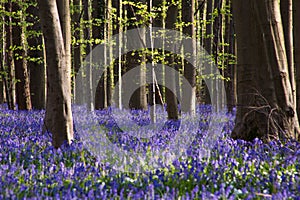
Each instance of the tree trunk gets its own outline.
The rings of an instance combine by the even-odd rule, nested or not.
[[[293,97],[286,53],[279,5],[277,0],[260,1],[244,0],[246,1],[233,0],[233,10],[237,37],[238,77],[238,102],[236,124],[232,134],[232,138],[237,138],[251,140],[257,137],[267,141],[271,139],[295,138],[298,133],[298,122],[293,100]]]
[[[206,30],[204,43],[204,47],[208,55],[212,55],[212,47],[213,29],[213,17],[212,19],[213,11],[213,1],[215,0],[207,0],[206,3]],[[210,94],[207,86],[205,82],[203,82],[204,92],[204,100],[205,104],[211,104],[212,100],[211,98],[212,94]],[[209,57],[208,59],[210,59]]]
[[[91,16],[90,18],[89,0],[83,0],[83,18],[85,23],[84,26],[84,38],[86,43],[85,52],[87,56],[92,51],[92,47],[90,43],[91,39],[91,35],[90,28],[91,28],[90,24]],[[93,95],[92,74],[92,69],[91,65],[89,65],[92,63],[92,55],[91,57],[90,55],[89,60],[85,60],[85,62],[89,63],[91,63],[85,66],[87,66],[85,70],[84,68],[86,74],[85,83],[86,101],[88,110],[93,110],[94,108],[94,103],[92,93]]]
[[[5,24],[3,23],[1,23],[1,27],[2,29],[0,35],[1,41],[1,45],[0,50],[1,48],[0,57],[0,71],[4,72],[4,64],[5,50],[4,52],[5,46]],[[6,77],[5,76],[3,73],[1,73],[0,78],[0,103],[3,104],[5,102],[4,95],[5,94],[4,89]],[[0,4],[1,6],[1,12],[5,11],[4,8],[4,3],[1,2]],[[2,13],[1,18],[2,22],[4,22],[4,16]]]
[[[172,75],[172,78],[166,78],[166,85],[170,85],[172,87],[170,88],[166,88],[165,92],[166,96],[167,111],[168,115],[168,119],[173,120],[177,120],[179,117],[177,100],[175,92],[176,92],[175,75],[176,74]],[[177,20],[178,10],[177,6],[175,5],[170,5],[167,11],[166,22],[166,28],[169,29],[175,29],[175,25]],[[174,68],[175,70],[176,66],[175,59],[175,55],[171,54],[166,58],[168,66]],[[174,43],[170,45],[174,46]]]
[[[151,20],[152,20],[152,27],[163,27],[163,22],[164,18],[163,17],[163,13],[160,12],[158,8],[162,8],[163,4],[163,0],[149,0],[149,6],[151,2],[152,8],[149,7],[149,11],[151,11],[157,14],[155,18],[154,16]],[[155,83],[151,84],[149,84],[149,89],[148,87],[149,93],[149,103],[151,106],[155,104],[159,104],[163,105],[162,99],[161,94],[162,96],[162,90],[163,90],[161,85],[158,85]],[[156,78],[163,77],[163,74],[155,74]],[[154,118],[155,111],[154,109],[153,112],[153,116]],[[158,51],[162,54],[161,50],[156,50]],[[156,82],[155,78],[154,80],[153,78],[153,82]],[[153,60],[152,56],[151,58],[151,62]],[[152,45],[154,45],[153,42],[155,41],[152,41]],[[160,70],[161,72],[163,71],[161,70]]]
[[[127,54],[126,59],[126,61],[128,65],[128,69],[132,69],[140,65],[140,69],[138,70],[138,74],[136,74],[135,80],[131,80],[136,82],[134,84],[138,84],[139,88],[133,93],[130,100],[129,107],[132,109],[147,110],[147,106],[146,85],[146,67],[145,62],[146,58],[145,53],[144,51],[134,51],[133,54],[135,55],[129,54]],[[127,17],[132,19],[134,23],[143,20],[143,16],[140,15],[136,13],[137,9],[129,4],[127,12],[128,16]],[[135,41],[128,41],[128,46],[135,42],[136,43],[142,48],[144,48],[143,43],[145,44],[145,33],[142,28],[141,30],[140,28],[140,38]],[[127,28],[130,29],[137,28],[137,26],[132,25]],[[144,26],[143,24],[139,24],[140,27]],[[147,1],[143,0],[142,2],[144,3]]]
[[[7,75],[6,87],[6,91],[8,107],[11,111],[16,109],[15,102],[16,102],[15,95],[15,72],[14,74],[15,69],[13,59],[13,51],[11,47],[13,46],[12,37],[12,17],[6,14],[5,19],[5,28],[6,38],[5,45],[6,43],[5,50],[5,63]],[[5,8],[6,12],[11,13],[12,13],[12,4],[11,0],[7,0],[9,1],[5,4]]]
[[[282,19],[284,35],[286,53],[287,57],[288,66],[291,84],[293,95],[294,100],[293,101],[295,105],[294,105],[296,108],[296,90],[294,60],[294,54],[293,50],[294,46],[293,37],[293,0],[287,0],[283,1],[280,1],[280,8]]]
[[[1,76],[0,85],[0,104],[3,104],[5,102],[4,95],[4,89],[3,91],[4,87],[3,80]],[[3,59],[2,56],[3,55],[0,55],[0,59]],[[2,69],[2,67],[0,67],[1,71]],[[1,64],[2,66],[2,63]]]
[[[300,19],[300,1],[294,0],[293,2],[294,14],[294,18],[293,16],[294,21],[293,26],[294,24],[294,56],[295,60],[294,60],[296,72],[296,95],[297,108],[298,118],[299,120],[300,110]],[[300,140],[300,136],[298,139]]]
[[[218,68],[212,68],[211,74],[213,74],[215,80],[219,79],[220,78],[215,75],[217,74],[217,70],[219,70],[221,75],[223,73],[220,69],[221,65],[219,64],[223,61],[220,59],[219,52],[220,54],[220,49],[219,49],[221,45],[220,43],[221,39],[220,34],[222,28],[221,25],[222,18],[221,11],[222,0],[214,0],[214,9],[213,13],[216,14],[214,13],[218,14],[214,17],[213,24],[213,39],[212,50],[213,58],[215,65]],[[218,109],[222,108],[222,100],[221,95],[222,91],[218,89],[218,81],[212,81],[212,94],[210,94],[210,99],[211,97],[212,102],[216,107]]]
[[[109,80],[109,67],[107,67],[108,63],[107,62],[108,59],[104,61],[104,64],[107,70],[104,71],[101,78],[98,83],[96,90],[95,99],[95,109],[99,110],[100,109],[106,109],[108,106],[108,92],[109,88],[108,84]],[[93,26],[93,38],[100,37],[99,33],[100,35],[99,29],[101,28],[103,29],[103,33],[101,39],[104,39],[106,43],[109,39],[111,34],[109,28],[111,26],[107,25],[110,24],[111,12],[109,9],[111,9],[111,1],[103,1],[103,6],[102,4],[103,12],[102,20],[108,21],[105,23],[103,23],[102,27],[97,26]],[[98,20],[99,18],[100,20],[100,15],[101,14],[96,11],[95,10],[97,5],[98,9],[100,7],[97,0],[93,1],[93,18],[94,20],[96,16]],[[110,55],[106,55],[107,51],[108,45],[105,44],[104,49],[104,58],[108,57]]]
[[[196,76],[195,63],[196,62],[192,63],[185,62],[184,65],[184,76],[188,81],[191,86],[191,91],[187,91],[185,88],[182,92],[183,99],[182,106],[182,111],[187,112],[191,114],[195,114],[196,108]],[[194,0],[186,1],[182,0],[182,20],[184,24],[183,31],[184,34],[190,36],[193,40],[192,45],[193,45],[191,54],[186,56],[192,56],[191,60],[194,60],[196,56],[196,52],[195,33],[194,19],[195,7],[195,2]],[[188,98],[187,94],[192,94]]]
[[[73,0],[73,5],[74,9],[72,17],[72,19],[74,26],[74,30],[75,44],[71,47],[73,47],[73,68],[75,75],[74,80],[75,78],[74,97],[75,103],[81,105],[84,103],[83,84],[82,72],[80,69],[82,62],[82,58],[81,43],[82,35],[80,30],[81,28],[81,18],[81,8],[82,10],[81,1],[79,0]]]
[[[47,73],[47,96],[45,120],[45,128],[53,134],[53,145],[57,148],[61,146],[65,141],[70,143],[73,138],[73,124],[71,108],[71,90],[69,78],[70,68],[67,64],[70,64],[68,60],[68,56],[65,51],[63,36],[63,32],[60,24],[58,10],[55,0],[43,1],[45,0],[39,0],[38,2],[43,32],[45,41],[46,51]]]
[[[225,42],[228,46],[225,46],[225,54],[227,55],[225,65],[225,77],[230,79],[227,81],[225,81],[225,88],[226,92],[227,104],[228,111],[230,111],[231,112],[236,105],[236,94],[235,89],[236,91],[235,84],[235,79],[236,81],[235,72],[235,64],[233,64],[235,52],[234,53],[235,45],[235,40],[233,22],[231,15],[227,14],[225,18]],[[232,13],[232,5],[231,0],[227,0],[227,7],[230,8],[231,12],[229,13]]]
[[[65,53],[65,65],[64,70],[65,74],[66,82],[67,83],[71,84],[71,68],[72,64],[71,57],[71,25],[70,6],[70,0],[56,0],[57,7],[59,15],[61,28],[62,33],[63,37]],[[71,93],[71,86],[70,88],[69,87]]]
[[[25,36],[23,28],[21,24],[21,21],[23,17],[21,12],[20,14],[14,17],[13,18],[13,44],[17,47],[14,51],[14,55],[15,75],[17,80],[16,87],[16,98],[19,110],[31,110],[31,104],[30,93],[29,80],[27,68],[27,50],[25,44]],[[21,6],[18,5],[20,4],[15,2],[12,6],[12,9],[14,13],[18,13],[18,11],[22,10]]]
[[[30,87],[32,107],[34,109],[45,109],[45,86],[46,88],[45,79],[45,73],[44,54],[42,48],[43,42],[42,35],[28,34],[27,39],[28,46],[30,47],[28,50],[28,68],[30,76]],[[37,6],[31,5],[27,8],[28,15],[26,21],[32,25],[27,27],[27,32],[40,33],[41,29],[41,25],[39,19]]]

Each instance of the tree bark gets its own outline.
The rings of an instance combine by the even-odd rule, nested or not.
[[[293,47],[294,49],[293,34],[293,0],[287,0],[283,1],[280,1],[280,8],[282,19],[284,35],[286,53],[287,57],[288,67],[290,78],[293,95],[294,100],[293,101],[295,104],[294,106],[296,107],[296,90],[294,60],[294,52]]]
[[[298,126],[298,122],[294,104],[285,46],[279,5],[277,0],[254,1],[250,0],[241,1],[233,0],[233,9],[236,32],[237,36],[238,78],[238,102],[236,124],[232,134],[233,138],[237,138],[251,140],[257,137],[267,141],[271,139],[296,138]]]
[[[0,35],[1,41],[0,45],[1,44],[0,61],[0,71],[4,72],[4,64],[5,50],[4,52],[5,46],[5,24],[3,23],[1,23],[1,27],[2,29]],[[1,72],[0,79],[0,103],[3,104],[5,102],[4,95],[5,94],[4,89],[6,78],[4,74],[2,73]],[[0,4],[2,9],[1,11],[5,11],[4,5],[5,4],[1,2]],[[4,23],[4,16],[2,13],[1,18],[1,19]]]
[[[173,93],[176,92],[175,75],[172,75],[172,78],[166,78],[166,83],[164,84],[173,86],[171,87],[173,88],[166,88],[165,92],[166,96],[167,111],[168,115],[168,119],[173,120],[177,120],[179,117],[177,100],[176,96],[177,95]],[[167,11],[166,20],[166,28],[169,29],[175,29],[175,25],[177,20],[178,10],[177,6],[175,5],[170,5]],[[171,55],[166,58],[168,66],[174,68],[175,70],[176,66],[175,59],[175,55],[171,53]],[[174,46],[174,43],[170,45]],[[167,82],[168,80],[170,83]]]
[[[184,76],[188,81],[190,85],[190,90],[192,91],[187,91],[185,88],[182,92],[183,99],[182,106],[182,111],[187,112],[188,112],[193,115],[195,114],[196,108],[196,78],[195,61],[194,63],[184,62]],[[186,55],[188,56],[192,56],[191,60],[194,60],[196,56],[196,52],[195,33],[194,19],[195,7],[195,2],[194,0],[186,1],[182,0],[182,20],[184,24],[183,31],[184,34],[191,37],[193,39],[192,46],[192,50],[191,55]],[[191,96],[187,98],[187,94],[191,94]]]
[[[67,60],[69,55],[66,55],[62,28],[61,28],[56,0],[50,0],[46,1],[42,0],[38,0],[41,22],[45,41],[46,51],[47,73],[47,94],[46,111],[44,124],[46,129],[52,133],[54,147],[58,148],[65,142],[71,143],[73,136],[73,124],[71,108],[71,92],[69,79],[70,67],[66,65],[71,63]]]
[[[71,71],[72,67],[71,54],[71,25],[70,6],[70,0],[56,0],[57,7],[59,15],[61,27],[61,29],[63,37],[65,54],[65,68],[64,66],[66,82],[71,84]],[[70,88],[69,87],[71,93],[71,86]]]

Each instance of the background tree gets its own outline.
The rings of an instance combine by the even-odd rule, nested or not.
[[[13,59],[13,54],[12,27],[12,18],[11,14],[6,14],[4,18],[5,22],[5,46],[4,50],[5,54],[4,59],[5,60],[4,64],[4,68],[6,76],[6,82],[5,86],[6,90],[6,96],[8,105],[8,109],[15,110],[16,106],[15,105],[16,101],[15,96],[15,75],[14,73],[15,69]],[[5,3],[5,12],[8,13],[12,13],[12,2],[13,1],[9,0]]]
[[[91,26],[91,18],[90,5],[89,0],[83,0],[83,10],[84,30],[85,50],[85,55],[87,55],[92,52],[91,37],[91,30],[90,32]],[[86,78],[84,79],[85,87],[85,91],[87,107],[89,110],[93,110],[94,108],[94,103],[92,93],[93,88],[92,87],[92,69],[90,65],[87,65],[87,66],[84,72],[86,74]],[[85,60],[85,62],[92,63],[91,57],[90,55],[90,60]]]
[[[4,103],[5,102],[5,98],[4,98],[5,93],[4,89],[5,81],[6,78],[4,72],[4,63],[5,51],[4,53],[5,45],[5,31],[4,14],[5,10],[4,6],[4,2],[1,2],[0,5],[0,14],[1,16],[0,25],[2,29],[1,33],[0,34],[0,45],[1,43],[0,50],[1,50],[0,55],[0,72],[1,70],[0,79],[0,103]]]
[[[26,11],[27,15],[26,14],[27,31],[26,29],[27,35],[27,40],[28,48],[27,63],[30,76],[30,90],[31,96],[30,96],[33,109],[45,109],[45,103],[46,99],[45,86],[46,86],[45,79],[45,67],[43,46],[43,42],[40,22],[37,4],[37,1],[27,2],[28,6]]]
[[[298,117],[299,119],[300,111],[300,19],[300,1],[293,0],[293,11],[294,9],[293,17],[293,21],[294,31],[293,29],[294,37],[294,61],[296,72],[296,93],[297,109]]]
[[[235,54],[235,49],[236,44],[234,28],[232,16],[232,0],[226,0],[225,8],[225,12],[226,12],[224,25],[225,27],[225,31],[224,40],[225,42],[224,53],[226,57],[225,62],[224,76],[227,80],[225,82],[227,105],[228,111],[230,111],[231,112],[236,105],[236,75]]]
[[[74,37],[73,38],[72,46],[73,66],[73,85],[73,96],[75,104],[83,105],[84,103],[84,96],[85,96],[82,91],[83,85],[83,71],[79,71],[82,63],[83,54],[82,47],[83,47],[82,42],[83,39],[82,34],[82,1],[80,0],[73,0],[72,9],[73,7],[72,13],[72,17],[71,21],[73,26],[72,32]]]
[[[15,77],[17,81],[16,86],[16,98],[19,110],[31,110],[32,106],[31,107],[30,89],[28,72],[27,67],[27,47],[25,36],[25,26],[23,22],[25,18],[23,11],[24,11],[23,7],[24,1],[20,1],[16,2],[13,2],[12,6],[12,10],[14,14],[12,22],[13,22],[12,37],[13,35],[13,43],[15,48],[14,51],[14,59],[15,73]]]
[[[172,120],[176,120],[179,118],[177,98],[176,99],[176,94],[172,93],[176,91],[175,77],[175,73],[173,76],[172,74],[172,78],[167,78],[166,81],[166,85],[170,85],[173,87],[171,88],[166,88],[165,90],[165,94],[167,107],[168,119]],[[175,29],[178,15],[178,8],[176,4],[175,3],[171,1],[166,1],[169,5],[167,12],[166,19],[166,28],[169,29]],[[170,67],[176,69],[176,65],[179,65],[177,64],[175,59],[175,55],[170,53],[168,54],[166,59],[167,63],[166,64]],[[170,45],[175,48],[174,43],[172,44],[167,44],[165,45]]]
[[[285,1],[280,1],[280,8],[282,19],[285,46],[287,59],[288,67],[290,78],[293,96],[294,100],[293,101],[295,105],[294,105],[296,108],[296,90],[294,60],[294,52],[293,47],[294,49],[293,34],[293,0],[287,0]]]
[[[69,80],[69,75],[66,73],[70,73],[66,54],[65,49],[63,32],[61,28],[56,0],[48,0],[50,1],[39,0],[38,3],[46,49],[47,77],[47,92],[46,111],[44,123],[45,123],[45,128],[53,134],[53,145],[56,147],[60,147],[66,140],[69,144],[73,138],[73,125],[71,107],[71,86]],[[64,1],[65,5],[69,1]]]
[[[189,36],[193,39],[192,46],[192,55],[190,55],[192,60],[196,57],[195,27],[194,15],[195,11],[195,1],[193,0],[186,1],[182,0],[182,20],[184,24],[183,26],[183,33]],[[188,107],[182,107],[183,111],[187,111],[192,114],[195,114],[196,106],[196,76],[195,63],[191,63],[185,62],[184,65],[184,75],[185,77],[188,81],[191,86],[191,91],[183,90],[183,97],[186,97],[188,93],[189,94],[192,95],[188,98],[182,98],[187,100],[189,101],[182,103]]]
[[[145,52],[141,51],[134,51],[126,54],[126,70],[132,69],[136,67],[140,67],[139,71],[134,79],[135,83],[139,85],[138,89],[132,94],[129,104],[130,109],[136,109],[147,110],[147,106],[146,85],[146,59]],[[144,27],[148,23],[147,19],[147,6],[142,6],[146,4],[146,0],[142,0],[134,6],[135,5],[129,4],[126,6],[127,10],[127,17],[131,23],[127,28],[128,30],[140,27]],[[130,48],[130,45],[134,43],[141,48],[146,48],[143,46],[145,43],[145,33],[142,28],[139,31],[139,39],[135,41],[131,41],[127,43],[127,48]],[[140,12],[137,11],[140,9]]]
[[[93,24],[93,39],[96,41],[100,39],[103,39],[108,41],[111,37],[112,33],[112,0],[106,1],[101,1],[102,4],[99,5],[99,1],[95,0],[93,3],[93,20],[95,20]],[[104,109],[111,105],[111,70],[110,63],[106,63],[108,59],[103,61],[106,68],[97,86],[95,100],[95,109]],[[108,52],[109,52],[110,45],[105,45],[104,49],[105,58],[108,58],[110,56]],[[102,16],[100,11],[100,7],[102,10]],[[97,45],[95,41],[94,47]],[[101,23],[99,23],[100,21],[101,19]],[[102,31],[99,30],[102,29]]]

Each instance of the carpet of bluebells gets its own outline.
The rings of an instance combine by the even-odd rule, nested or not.
[[[54,149],[51,144],[51,134],[46,132],[42,135],[44,111],[33,111],[27,112],[7,110],[5,106],[0,107],[0,199],[145,199],[280,199],[300,199],[300,144],[296,142],[289,142],[284,144],[280,142],[272,142],[266,145],[257,139],[251,142],[230,139],[230,132],[234,126],[232,114],[227,114],[228,119],[218,140],[214,145],[209,157],[202,158],[199,154],[198,148],[203,141],[203,136],[206,132],[211,110],[208,106],[201,106],[198,110],[201,117],[196,137],[187,152],[187,157],[183,159],[179,158],[165,167],[141,174],[117,171],[108,163],[101,163],[88,151],[84,147],[77,133],[75,133],[75,141],[70,145],[65,145],[58,149]],[[98,122],[113,127],[113,122],[106,122],[103,117]],[[121,141],[119,136],[110,139],[116,143]],[[121,134],[116,131],[110,133],[110,138],[114,134]],[[106,116],[108,114],[103,111],[99,116]],[[126,132],[121,132],[122,138],[126,137]],[[176,131],[176,129],[168,129],[164,132]],[[154,140],[160,139],[164,136],[151,138]],[[153,141],[145,143],[149,145],[156,143]]]

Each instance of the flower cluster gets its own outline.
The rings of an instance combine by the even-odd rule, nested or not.
[[[84,147],[77,133],[74,142],[70,145],[65,145],[58,149],[51,147],[51,133],[42,134],[44,111],[17,112],[8,110],[2,105],[0,113],[0,199],[96,199],[217,199],[296,199],[300,197],[300,144],[292,141],[285,144],[275,141],[266,144],[257,139],[252,142],[247,142],[239,140],[232,140],[229,136],[234,125],[232,114],[226,114],[228,120],[221,129],[222,133],[216,142],[211,144],[213,150],[205,152],[210,156],[203,156],[203,146],[207,142],[205,138],[212,115],[210,107],[200,106],[197,111],[200,115],[196,136],[187,150],[186,155],[175,160],[168,165],[142,174],[116,171],[110,162],[101,162]],[[166,128],[160,130],[147,140],[132,139],[132,135],[120,129],[109,115],[109,111],[99,111],[96,116],[99,126],[104,126],[107,130],[108,137],[113,143],[118,144],[126,149],[145,151],[151,146],[162,147],[167,144],[178,131],[175,127],[179,125],[172,122],[166,123]],[[149,120],[139,113],[129,117],[140,125],[149,124]],[[82,108],[74,107],[74,112],[82,112]],[[82,118],[88,127],[90,122],[88,118]]]

